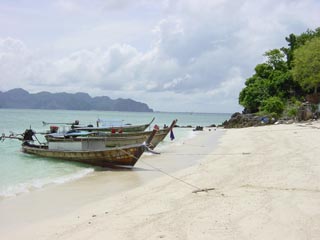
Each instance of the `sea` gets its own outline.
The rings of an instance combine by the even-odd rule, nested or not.
[[[169,136],[158,146],[156,150],[160,151],[171,144],[181,144],[185,139],[194,137],[197,133],[192,129],[198,126],[209,126],[213,124],[218,125],[230,118],[231,114],[227,113],[185,113],[163,112],[131,112],[87,111],[54,110],[14,109],[0,109],[0,134],[4,133],[5,135],[22,133],[27,129],[31,128],[37,132],[44,132],[48,130],[51,125],[57,125],[63,130],[67,130],[67,125],[58,125],[60,123],[71,123],[77,120],[83,125],[96,125],[97,119],[113,122],[120,122],[124,124],[128,123],[133,125],[149,123],[154,116],[155,119],[151,126],[157,125],[161,127],[165,125],[170,125],[174,119],[178,119],[177,125],[180,127],[174,129],[174,141],[170,140]],[[53,159],[44,158],[26,154],[21,152],[21,141],[12,139],[6,139],[0,142],[0,199],[11,197],[55,184],[61,184],[82,178],[96,170],[93,166]],[[38,136],[40,142],[45,140],[42,135]],[[44,126],[43,122],[47,122]]]

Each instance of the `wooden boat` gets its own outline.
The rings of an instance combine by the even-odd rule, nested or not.
[[[55,148],[65,146],[66,146],[75,142],[84,146],[96,146],[96,148],[107,147],[118,147],[135,144],[140,144],[146,141],[152,132],[152,131],[139,132],[131,133],[116,133],[90,132],[85,132],[81,131],[79,132],[73,132],[69,134],[62,135],[56,134],[49,134],[45,136],[47,140],[49,145],[55,146]],[[148,147],[151,149],[153,149],[170,133],[178,120],[174,120],[170,126],[166,128],[158,130],[150,143]]]
[[[148,124],[136,125],[126,125],[118,126],[120,125],[111,126],[107,126],[105,127],[101,126],[95,127],[91,126],[87,127],[79,127],[76,125],[73,126],[74,129],[85,131],[94,131],[113,132],[135,132],[144,131],[151,125],[155,118],[153,118]]]
[[[84,163],[92,165],[105,167],[116,166],[134,166],[143,153],[144,151],[148,150],[148,145],[152,140],[157,131],[158,130],[153,130],[149,136],[145,143],[136,144],[132,145],[128,145],[120,147],[109,148],[105,147],[100,147],[94,144],[93,145],[77,144],[72,143],[72,146],[62,142],[61,146],[65,146],[63,148],[55,146],[51,146],[50,143],[40,144],[34,144],[33,136],[35,135],[34,131],[28,128],[25,133],[18,137],[14,136],[9,137],[2,136],[2,138],[11,138],[18,139],[23,141],[22,146],[22,151],[25,153],[31,154],[43,157],[72,161]]]
[[[54,149],[50,150],[47,145],[42,146],[29,144],[27,141],[22,144],[22,151],[29,154],[32,154],[43,157],[59,159],[78,162],[84,163],[92,165],[105,167],[116,166],[134,166],[143,153],[147,148],[144,144],[131,145],[127,146],[112,148],[107,148],[99,150],[78,150],[80,151],[72,150],[64,150]]]

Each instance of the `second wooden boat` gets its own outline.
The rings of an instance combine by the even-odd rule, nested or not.
[[[60,148],[68,148],[71,144],[75,145],[75,142],[78,142],[78,147],[80,144],[82,148],[91,148],[95,146],[95,148],[110,147],[118,147],[135,144],[140,144],[146,141],[152,132],[152,131],[125,133],[115,133],[91,132],[87,132],[82,131],[78,132],[73,132],[69,134],[65,135],[53,134],[48,134],[45,136],[48,142],[49,146],[56,148],[60,146]],[[159,129],[154,136],[148,146],[149,148],[153,149],[170,133],[177,122],[177,120],[174,120],[169,127],[163,129]]]
[[[136,125],[124,125],[120,126],[116,125],[115,126],[111,126],[103,127],[105,126],[91,127],[79,127],[76,125],[73,126],[74,129],[86,131],[94,131],[111,132],[115,132],[113,133],[120,132],[135,132],[144,131],[151,125],[155,118],[153,118],[150,122],[146,124]]]

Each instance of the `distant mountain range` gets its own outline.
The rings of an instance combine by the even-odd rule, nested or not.
[[[59,93],[41,92],[32,94],[21,88],[17,88],[4,92],[0,92],[0,108],[30,109],[51,109],[74,110],[91,110],[114,111],[122,111],[145,112],[153,112],[153,110],[149,108],[147,104],[139,102],[129,99],[125,99],[119,98],[114,100],[106,96],[92,97],[86,93],[77,93],[73,94],[69,93]]]

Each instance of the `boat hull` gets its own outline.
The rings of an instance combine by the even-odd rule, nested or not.
[[[49,147],[55,143],[60,145],[64,144],[73,143],[81,143],[82,150],[98,148],[105,147],[119,147],[129,145],[137,144],[141,144],[146,141],[153,131],[144,131],[146,132],[124,133],[113,133],[115,134],[107,133],[99,133],[95,135],[83,137],[67,138],[60,138],[50,137],[50,135],[47,135],[46,138],[49,144]],[[178,120],[174,120],[169,128],[161,129],[156,132],[148,146],[149,148],[154,149],[168,134],[173,128],[177,121]]]
[[[79,151],[68,151],[50,150],[46,147],[33,146],[29,144],[22,146],[22,151],[26,153],[48,158],[51,158],[65,160],[84,163],[96,166],[108,167],[113,166],[134,166],[145,150],[147,148],[142,144],[138,145],[134,145],[116,148],[106,149],[101,150]]]
[[[151,125],[155,118],[153,118],[150,123],[146,124],[138,125],[128,125],[120,126],[102,127],[80,127],[74,126],[74,129],[86,131],[93,131],[112,132],[135,132],[144,131]]]

